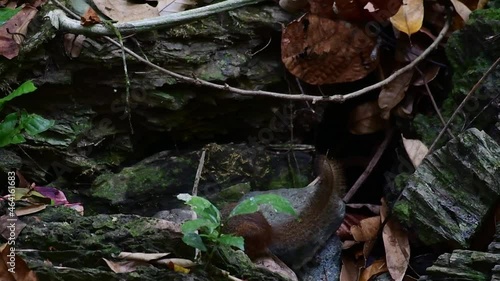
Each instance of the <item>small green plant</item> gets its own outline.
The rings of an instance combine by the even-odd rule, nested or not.
[[[0,123],[0,147],[4,147],[11,144],[16,144],[26,142],[23,133],[33,136],[45,131],[55,124],[53,120],[48,120],[36,114],[29,114],[23,110],[20,112],[14,112],[7,115]],[[30,81],[26,81],[15,90],[5,97],[0,99],[0,111],[7,102],[19,96],[35,91],[36,89],[35,85]]]
[[[203,251],[207,251],[207,247],[204,241],[207,241],[216,247],[220,245],[235,247],[244,251],[244,241],[243,237],[220,233],[223,223],[220,212],[211,202],[204,198],[187,194],[179,194],[177,198],[186,202],[197,215],[197,219],[184,222],[181,228],[183,235],[183,241],[188,245]],[[278,195],[272,194],[264,194],[248,198],[237,205],[231,212],[229,217],[257,212],[260,205],[265,204],[271,205],[275,211],[297,216],[295,211],[288,200]]]

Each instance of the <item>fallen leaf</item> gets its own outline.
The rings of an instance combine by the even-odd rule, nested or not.
[[[89,7],[85,13],[80,19],[82,27],[83,26],[89,26],[101,23],[101,20],[97,13],[90,7]]]
[[[402,4],[402,0],[389,0],[391,1],[383,0],[337,0],[333,3],[336,16],[341,19],[348,21],[356,21],[367,22],[375,20],[380,23],[382,23],[397,13]]]
[[[332,19],[335,18],[336,14],[334,12],[334,5],[336,5],[336,1],[332,0],[310,0],[305,2],[307,3],[305,4],[309,3],[309,12],[320,17],[328,18]],[[285,2],[290,2],[292,3],[296,1],[292,0],[289,0]],[[294,5],[289,5],[291,6],[295,6],[296,4]],[[283,1],[285,0],[279,0],[281,1],[279,2]],[[285,7],[284,9],[288,11]],[[281,7],[281,2],[280,5]]]
[[[380,221],[380,216],[374,216],[376,217],[372,217],[364,219],[359,222],[359,225],[353,225],[351,228],[351,232],[353,236],[356,241],[364,242],[367,241],[374,240],[377,238],[380,227],[381,222]]]
[[[106,263],[111,270],[115,273],[127,273],[136,271],[138,267],[147,266],[152,266],[148,263],[139,261],[126,261],[116,262],[108,260],[104,258],[102,258]]]
[[[19,54],[20,45],[24,39],[27,29],[27,27],[30,22],[35,16],[38,10],[30,5],[25,5],[18,13],[11,18],[4,24],[0,28],[0,54],[8,59],[11,59],[15,57]]]
[[[374,276],[378,275],[381,273],[386,272],[388,271],[387,266],[387,265],[384,259],[378,259],[380,260],[375,260],[371,265],[366,268],[362,270],[359,280],[360,281],[367,281]]]
[[[402,135],[401,135],[404,147],[414,167],[417,168],[421,163],[425,157],[428,153],[428,149],[420,140],[412,139],[407,139]]]
[[[15,209],[15,213],[18,217],[34,213],[38,212],[45,209],[47,205],[43,204],[35,204],[28,206],[24,207],[20,207]]]
[[[121,252],[118,256],[118,258],[123,259],[129,260],[144,261],[148,262],[152,260],[158,260],[166,257],[171,254],[169,253],[139,253],[125,252]]]
[[[14,213],[12,217],[8,214],[0,217],[0,232],[1,236],[7,240],[17,238],[26,225],[27,224],[22,221],[17,219],[17,218]]]
[[[453,5],[455,9],[455,10],[458,14],[465,22],[468,21],[471,11],[466,5],[458,0],[451,0],[451,2]]]
[[[382,233],[386,256],[387,268],[392,278],[396,281],[402,281],[408,267],[410,256],[410,247],[407,233],[393,215],[387,222],[384,227]],[[389,212],[387,204],[383,198],[382,200],[381,216],[384,221],[388,216],[388,212]]]
[[[342,264],[340,276],[340,281],[354,281],[358,280],[360,266],[353,257],[342,255]]]
[[[330,20],[310,14],[306,14],[288,25],[283,29],[281,47],[282,60],[288,71],[300,79],[310,84],[317,85],[346,82],[359,80],[375,69],[378,64],[378,47],[375,38],[367,35],[362,28],[347,22]]]
[[[419,68],[422,72],[423,76],[419,74],[414,76],[416,76],[417,77],[413,80],[412,85],[417,86],[422,86],[426,83],[428,83],[432,81],[438,75],[440,68],[441,67],[435,64],[427,64],[427,63],[423,65],[419,64]]]
[[[403,0],[403,3],[396,14],[390,18],[391,22],[396,29],[409,35],[418,32],[422,26],[424,15],[424,7],[423,0]]]
[[[6,273],[7,278],[2,278],[0,280],[4,281],[11,281],[9,280],[18,281],[39,281],[34,271],[29,268],[24,260],[18,255],[13,247],[6,245],[3,249],[1,253],[1,257],[0,262],[4,264],[3,266],[0,266],[0,268],[7,268],[7,272],[14,278],[10,279]],[[0,272],[0,277],[3,277],[1,273]]]
[[[187,8],[191,6],[195,6],[196,2],[192,0],[159,0],[157,5],[156,7],[158,11],[160,16],[163,16],[169,14],[183,11]]]
[[[381,115],[382,118],[388,120],[390,116],[390,111],[403,100],[407,89],[413,76],[413,69],[410,69],[399,76],[394,80],[389,83],[383,87],[379,95],[378,100],[378,104],[381,110],[382,110]]]
[[[52,187],[38,186],[34,186],[33,190],[37,192],[43,196],[43,197],[48,198],[52,200],[54,205],[62,205],[67,204],[69,203],[66,198],[64,192]],[[30,194],[34,194],[32,191]]]
[[[397,106],[395,111],[393,111],[396,116],[403,118],[409,118],[412,116],[415,100],[415,95],[416,97],[415,91],[409,90],[405,96],[405,97],[401,103]]]
[[[159,16],[158,9],[147,4],[134,4],[127,0],[93,0],[93,2],[100,12],[107,16],[113,20],[120,22],[125,22],[145,19]]]
[[[369,101],[361,104],[357,106],[350,112],[348,121],[349,127],[349,131],[353,134],[360,135],[373,133],[381,130],[385,128],[387,124],[387,120],[384,120],[380,115],[381,111],[378,105],[377,101]]]
[[[186,274],[190,272],[190,270],[186,268],[172,262],[169,262],[168,264],[168,268],[172,269],[173,271]]]

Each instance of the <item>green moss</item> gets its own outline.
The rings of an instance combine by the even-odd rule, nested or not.
[[[401,222],[406,225],[409,225],[411,221],[411,213],[409,205],[407,202],[400,200],[394,205],[393,210],[394,213]]]
[[[273,178],[269,184],[269,190],[284,188],[298,188],[307,186],[308,182],[308,178],[305,175],[299,174],[292,170],[282,170],[278,175],[278,176]]]
[[[151,225],[147,222],[138,220],[136,221],[132,221],[123,225],[123,228],[127,230],[133,238],[140,237],[145,233],[147,232],[151,229]]]

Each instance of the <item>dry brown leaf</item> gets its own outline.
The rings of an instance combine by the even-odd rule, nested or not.
[[[474,10],[477,9],[483,9],[485,6],[489,1],[490,0],[479,0],[476,7],[474,8],[470,8]]]
[[[402,281],[408,267],[410,256],[410,246],[407,232],[402,227],[398,221],[397,221],[394,216],[388,220],[383,229],[382,233],[386,256],[387,267],[392,278],[396,281]],[[383,221],[388,217],[388,207],[384,199],[382,199],[382,207],[381,212]]]
[[[333,0],[309,0],[309,12],[320,17],[328,18],[332,19],[336,17],[335,16],[333,6],[336,2]],[[281,7],[281,2],[280,5]]]
[[[108,260],[104,258],[102,258],[106,263],[111,270],[115,273],[126,273],[133,272],[137,270],[137,268],[144,266],[151,266],[151,265],[145,262],[137,261],[126,261],[116,262]]]
[[[29,206],[16,208],[15,213],[18,217],[34,213],[38,212],[45,209],[48,206],[44,204],[34,204]]]
[[[403,3],[396,14],[390,18],[391,22],[396,29],[409,35],[418,32],[422,26],[424,15],[424,9],[423,0],[403,0]]]
[[[148,262],[152,260],[157,260],[163,258],[171,254],[169,253],[139,253],[125,252],[121,252],[118,256],[118,258],[128,260],[143,261]]]
[[[381,273],[386,272],[388,271],[386,263],[384,259],[381,259],[374,261],[371,265],[366,268],[362,270],[359,280],[360,281],[367,281],[372,277]]]
[[[359,80],[375,69],[378,63],[378,56],[376,39],[365,34],[364,30],[350,23],[342,21],[335,21],[310,14],[307,14],[292,22],[283,30],[281,46],[282,60],[288,71],[302,80],[310,84],[317,85],[346,82]]]
[[[161,16],[186,10],[188,7],[197,5],[195,4],[197,3],[193,0],[159,0],[157,5],[156,7],[158,11],[160,16]]]
[[[378,98],[378,104],[381,110],[382,110],[381,115],[382,118],[388,120],[390,116],[390,111],[397,105],[402,101],[405,96],[406,91],[413,76],[414,69],[410,69],[402,74],[396,79],[392,81],[383,87],[380,94]]]
[[[381,23],[385,21],[397,13],[402,4],[402,0],[389,0],[391,1],[383,0],[336,0],[333,5],[337,16],[341,19],[348,21],[357,21],[368,22],[374,20]]]
[[[34,17],[38,11],[38,10],[30,5],[25,5],[20,11],[0,27],[0,54],[8,59],[11,59],[17,56],[19,52],[20,45],[23,41],[25,37],[28,25]]]
[[[81,18],[81,25],[84,26],[89,26],[101,23],[101,20],[97,13],[90,7],[89,7],[85,13]]]
[[[159,16],[158,9],[147,4],[134,4],[127,0],[93,0],[94,4],[99,10],[99,11],[113,20],[120,22],[125,22],[145,19]]]
[[[364,219],[359,222],[359,225],[353,225],[351,228],[351,232],[355,240],[358,241],[364,242],[366,241],[375,240],[377,237],[381,222],[380,221],[380,216],[374,216],[376,217],[372,217]]]
[[[355,241],[351,240],[347,240],[342,242],[342,250],[346,250],[351,248],[356,245],[360,244],[360,242]]]
[[[385,128],[387,124],[387,120],[384,120],[380,115],[381,111],[378,105],[377,101],[372,101],[361,104],[357,106],[350,112],[349,117],[349,131],[353,134],[361,135],[373,133],[381,130]]]
[[[10,238],[17,238],[26,225],[27,224],[20,220],[15,216],[10,217],[8,213],[7,215],[0,216],[0,235],[7,240]]]
[[[428,149],[420,140],[412,139],[407,139],[402,135],[401,135],[405,149],[414,167],[417,168],[421,163],[425,157],[428,153]]]
[[[412,116],[415,100],[415,95],[416,97],[415,91],[409,90],[405,96],[405,97],[401,103],[397,106],[395,111],[393,111],[396,116],[403,118],[409,118]]]
[[[421,86],[434,80],[437,75],[438,75],[440,68],[441,67],[435,64],[424,64],[423,67],[420,63],[418,68],[422,71],[423,75],[423,76],[419,74],[414,76],[417,78],[413,80],[412,85],[417,86]],[[424,80],[425,77],[425,82]]]
[[[354,258],[343,255],[342,258],[342,264],[340,276],[340,281],[354,281],[358,280],[359,271],[360,265],[357,264],[356,260],[354,260]]]
[[[8,245],[4,245],[2,249],[1,254],[0,262],[4,265],[0,265],[0,269],[4,269],[7,268],[7,272],[0,273],[0,277],[2,277],[0,280],[5,281],[38,281],[38,279],[35,272],[30,269],[22,258],[16,254],[14,248]]]
[[[463,3],[458,0],[451,0],[452,3],[455,9],[455,10],[461,18],[465,21],[467,21],[468,20],[471,13],[471,10]]]
[[[363,247],[363,251],[362,249],[364,259],[367,260],[370,256],[372,252],[373,247],[376,245],[377,241],[378,240],[372,240],[364,242]]]

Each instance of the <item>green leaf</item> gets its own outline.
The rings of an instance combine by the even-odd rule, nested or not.
[[[36,89],[35,85],[32,82],[28,80],[22,84],[15,90],[5,97],[0,99],[0,109],[3,107],[4,103],[13,99],[19,96],[35,91]]]
[[[235,236],[231,235],[221,234],[221,235],[218,239],[220,244],[231,246],[244,250],[244,238],[239,236]]]
[[[290,202],[285,198],[281,196],[274,194],[262,194],[247,199],[238,204],[231,212],[229,216],[230,217],[237,215],[247,214],[252,213],[258,211],[260,205],[267,204],[273,207],[276,212],[285,213],[298,217],[294,209]]]
[[[13,144],[21,143],[25,141],[24,137],[20,134],[21,132],[21,128],[18,124],[18,113],[14,112],[6,116],[4,120],[0,124],[0,148],[8,145]]]
[[[39,115],[35,114],[29,114],[23,113],[21,116],[20,123],[21,127],[26,130],[26,133],[33,136],[47,130],[55,124],[54,120],[50,120],[46,119]]]
[[[190,246],[198,249],[202,251],[207,251],[207,249],[201,238],[198,234],[194,233],[187,233],[183,236],[182,240],[184,243]]]
[[[178,194],[177,198],[186,202],[187,205],[191,206],[192,210],[196,213],[199,218],[203,218],[209,220],[215,225],[219,226],[221,222],[221,218],[219,210],[209,201],[207,199],[197,196],[191,196],[187,194]]]
[[[196,220],[192,220],[186,221],[184,222],[181,227],[182,233],[190,233],[199,230],[204,227],[213,228],[213,223],[208,220],[204,219],[194,219]]]
[[[21,6],[15,9],[5,8],[0,8],[0,26],[2,25],[19,12],[22,8]]]

